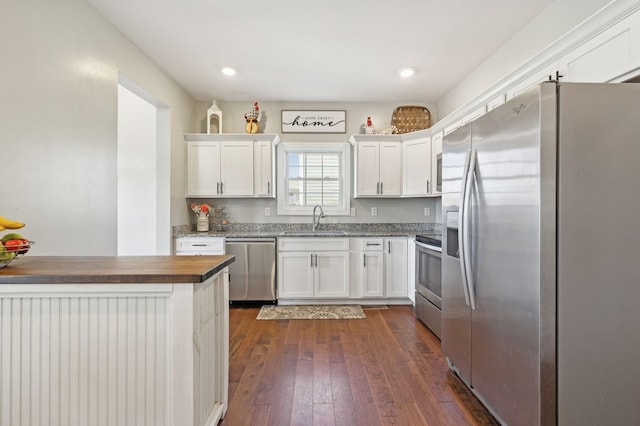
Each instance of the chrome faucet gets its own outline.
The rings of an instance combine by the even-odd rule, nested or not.
[[[312,231],[316,231],[320,223],[320,219],[325,217],[325,214],[320,204],[314,206],[313,210],[313,214]],[[316,222],[316,210],[320,208],[320,214]]]

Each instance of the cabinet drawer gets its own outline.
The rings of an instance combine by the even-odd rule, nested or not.
[[[349,238],[336,238],[330,237],[326,238],[322,237],[313,237],[311,238],[278,238],[278,250],[281,251],[340,251],[349,250]]]
[[[352,249],[362,251],[384,251],[384,242],[383,238],[353,238],[352,241]]]
[[[182,237],[176,239],[176,254],[224,254],[225,250],[225,241],[224,237]]]

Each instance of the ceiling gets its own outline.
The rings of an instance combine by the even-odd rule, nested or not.
[[[436,102],[554,0],[332,0],[309,1],[295,0],[86,0],[91,4],[197,100],[309,102],[388,102],[403,101]],[[402,67],[413,67],[416,71],[414,77],[405,80],[397,74]],[[234,77],[225,77],[220,71],[223,66],[232,66],[238,70]]]

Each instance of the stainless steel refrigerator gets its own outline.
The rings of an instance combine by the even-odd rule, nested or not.
[[[588,84],[547,82],[536,87],[443,138],[443,180],[442,319],[442,347],[451,368],[502,423],[512,425],[640,425],[640,167],[640,84]]]

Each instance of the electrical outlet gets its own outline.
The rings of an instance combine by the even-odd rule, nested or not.
[[[371,210],[371,216],[377,216],[378,212],[377,207],[372,207]]]
[[[430,216],[431,214],[430,208],[429,207],[425,207],[424,210],[424,216]]]
[[[264,210],[264,215],[266,216],[270,216],[271,214],[270,208],[268,207],[267,206]]]
[[[351,207],[350,210],[350,216],[356,216],[356,209],[355,207]]]

